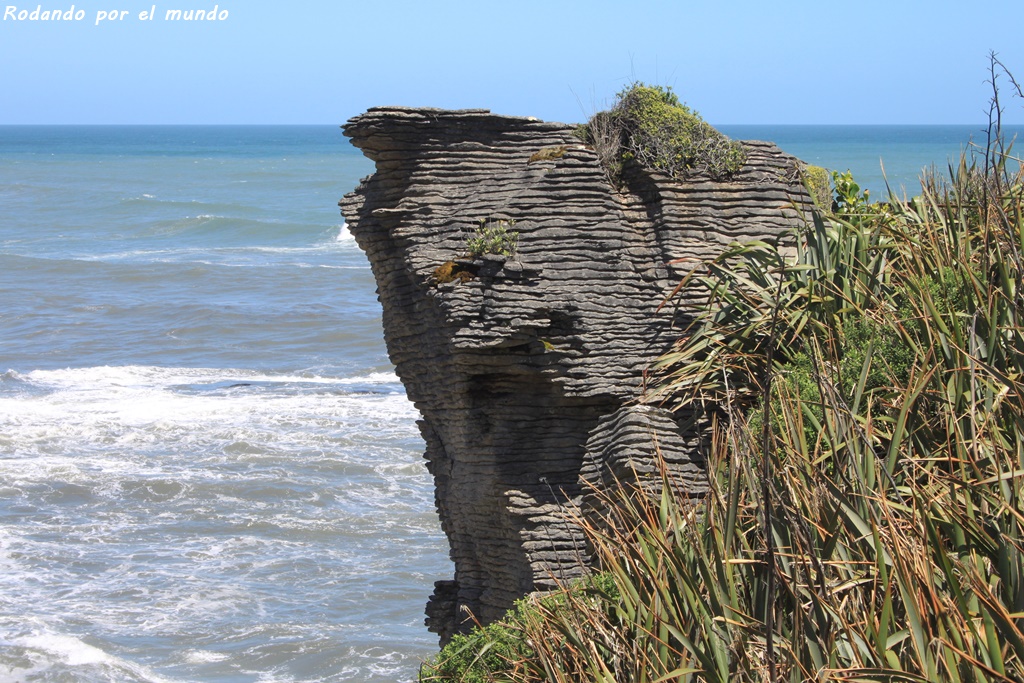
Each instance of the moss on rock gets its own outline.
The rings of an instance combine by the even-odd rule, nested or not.
[[[457,281],[461,284],[473,279],[476,275],[455,262],[450,260],[437,267],[433,272],[433,281],[435,285],[440,284],[445,284]]]

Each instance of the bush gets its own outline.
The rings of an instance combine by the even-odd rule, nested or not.
[[[542,595],[529,596],[518,601],[502,621],[473,629],[470,633],[456,635],[434,659],[424,663],[418,680],[422,683],[490,683],[498,681],[545,681],[545,675],[539,662],[531,635],[542,629],[549,619],[571,618],[571,614],[589,612],[597,601],[614,602],[617,597],[612,579],[607,575],[597,574],[576,582],[561,590]]]
[[[522,612],[528,608],[525,603],[518,603],[517,608],[508,615],[505,620],[477,628],[468,634],[457,634],[436,657],[422,666],[419,676],[420,683],[458,682],[463,683],[491,683],[497,680],[509,680],[519,668],[534,657],[534,653],[525,641],[520,630],[513,625],[524,618]]]
[[[646,169],[661,172],[677,180],[700,174],[716,179],[726,178],[739,170],[745,161],[745,152],[740,144],[730,140],[709,125],[695,112],[681,103],[671,89],[636,82],[618,94],[616,103],[610,111],[598,113],[584,126],[577,129],[577,136],[594,147],[599,159],[613,179],[620,179],[623,163],[634,162]]]
[[[801,168],[801,178],[816,207],[823,212],[829,213],[832,209],[832,191],[830,183],[830,176],[828,170],[820,166],[808,165]]]

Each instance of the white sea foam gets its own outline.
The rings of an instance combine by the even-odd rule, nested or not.
[[[159,675],[146,667],[122,658],[114,656],[73,636],[49,632],[38,632],[32,635],[14,639],[11,643],[14,647],[23,648],[28,659],[32,660],[34,664],[31,668],[34,680],[36,676],[42,675],[44,680],[49,680],[45,673],[52,669],[70,667],[80,670],[94,670],[98,675],[88,675],[83,671],[75,677],[84,680],[131,681],[141,683],[171,683],[171,679]],[[11,672],[21,675],[28,672]]]
[[[316,453],[350,452],[373,468],[374,450],[349,450],[357,444],[386,443],[388,439],[414,444],[416,413],[393,373],[380,372],[354,377],[327,377],[317,374],[273,374],[250,371],[142,366],[123,366],[34,371],[17,376],[25,390],[0,393],[0,415],[4,415],[4,437],[0,441],[0,472],[16,482],[57,479],[77,483],[105,473],[106,477],[122,477],[134,472],[143,477],[163,476],[174,470],[178,483],[188,483],[195,474],[166,456],[201,453],[210,458],[242,459],[272,452]],[[170,485],[157,485],[138,494],[163,499],[183,493]]]
[[[339,225],[338,233],[336,237],[336,241],[341,242],[355,242],[355,238],[351,234],[347,222],[344,222],[340,227]]]
[[[101,642],[132,642],[131,651],[153,653],[197,680],[243,674],[253,680],[314,681],[289,664],[253,668],[251,662],[293,661],[310,642],[327,649],[317,657],[344,664],[321,674],[333,680],[395,680],[412,665],[368,646],[378,638],[378,620],[399,625],[418,612],[430,585],[446,568],[430,488],[419,458],[412,408],[391,371],[330,378],[325,372],[273,373],[205,368],[122,366],[5,373],[0,409],[11,444],[0,443],[0,487],[9,524],[0,525],[0,683],[6,666],[15,680],[75,680],[84,683],[149,683],[164,679]],[[391,596],[367,616],[366,594]],[[437,556],[442,569],[423,572],[423,555]],[[341,661],[331,653],[359,638]],[[412,639],[419,636],[418,618],[406,627]]]
[[[273,374],[241,369],[199,368],[183,368],[129,365],[125,366],[105,366],[48,370],[36,370],[25,373],[8,372],[19,379],[63,390],[86,390],[113,387],[146,387],[159,388],[185,384],[196,384],[204,382],[265,382],[331,384],[398,384],[399,380],[395,372],[375,372],[360,376],[346,377],[327,377],[313,373],[295,374]]]
[[[357,247],[354,238],[343,239],[339,238],[296,247],[286,247],[251,245],[214,248],[163,248],[124,250],[115,252],[83,254],[72,259],[86,262],[127,263],[196,263],[210,265],[255,267],[265,267],[269,264],[275,265],[307,267],[326,264],[314,264],[293,260],[304,257],[311,259],[328,257]],[[328,264],[334,267],[350,269],[367,269],[367,265],[362,262],[346,264]],[[274,259],[268,257],[287,257]]]
[[[27,648],[41,650],[59,657],[67,664],[74,666],[89,664],[109,663],[113,660],[107,653],[76,638],[70,636],[51,634],[42,634],[23,638],[14,642]]]
[[[192,664],[203,664],[219,662],[223,661],[229,658],[226,654],[203,650],[192,650],[185,653],[184,660]]]

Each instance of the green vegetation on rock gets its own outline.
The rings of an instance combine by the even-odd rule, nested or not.
[[[831,211],[832,193],[830,182],[830,176],[828,170],[820,166],[808,165],[801,168],[801,178],[817,208],[826,213]]]
[[[544,680],[530,634],[544,628],[548,620],[567,618],[581,605],[587,605],[588,610],[599,604],[609,604],[618,599],[611,576],[598,574],[576,582],[561,591],[530,596],[519,600],[502,621],[473,629],[470,633],[456,635],[438,655],[423,665],[419,677],[421,683],[437,682],[492,683],[497,681]]]
[[[503,219],[489,220],[481,219],[478,226],[473,235],[467,238],[466,245],[470,256],[477,257],[488,254],[507,256],[514,256],[518,250],[518,232],[513,230],[516,221]]]
[[[637,82],[620,92],[611,110],[595,114],[588,123],[577,127],[576,135],[595,149],[610,178],[618,182],[625,164],[633,162],[646,169],[663,173],[676,180],[698,175],[721,179],[731,176],[741,168],[746,158],[742,145],[725,137],[679,100],[669,87],[650,86]]]

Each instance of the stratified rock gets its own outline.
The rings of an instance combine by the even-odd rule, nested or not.
[[[339,203],[352,233],[369,258],[378,284],[387,349],[409,396],[420,411],[428,465],[436,484],[436,503],[455,566],[454,581],[440,581],[428,607],[428,626],[445,640],[468,625],[469,614],[485,624],[498,618],[522,595],[579,575],[588,558],[586,541],[572,520],[588,483],[605,486],[633,472],[649,471],[655,443],[681,481],[698,496],[704,485],[699,438],[680,429],[679,417],[659,408],[631,405],[641,392],[645,368],[677,338],[699,301],[683,293],[683,306],[659,306],[688,266],[676,260],[708,258],[734,240],[784,236],[803,223],[799,212],[810,210],[811,200],[797,178],[798,161],[767,142],[746,142],[747,163],[728,183],[696,178],[681,183],[634,168],[628,171],[624,189],[612,188],[594,154],[564,124],[494,115],[485,110],[446,111],[381,106],[349,121],[343,131],[376,165],[376,172]],[[467,256],[466,241],[482,221],[511,220],[519,234],[519,252],[512,256]]]

